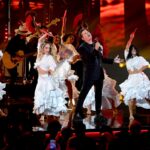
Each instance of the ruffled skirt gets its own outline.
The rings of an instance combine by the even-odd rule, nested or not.
[[[4,94],[6,94],[6,91],[2,90],[6,87],[6,84],[5,83],[1,83],[0,81],[0,101],[2,99]]]
[[[67,110],[67,108],[65,104],[67,103],[65,99],[64,100],[64,95],[61,89],[57,87],[57,85],[53,79],[49,76],[47,77],[40,77],[38,78],[38,82],[35,90],[34,103],[33,113],[39,114],[50,115],[59,116],[60,114],[60,112],[66,112]]]
[[[113,106],[117,108],[120,104],[121,103],[119,99],[119,94],[114,88],[110,86],[109,88],[106,88],[106,86],[104,86],[102,92],[102,104],[101,109],[112,109],[113,107]],[[83,107],[86,108],[90,106],[91,108],[91,110],[95,111],[95,95],[94,86],[93,86],[86,97],[86,98],[83,104]]]
[[[146,101],[148,100],[145,100],[150,98],[150,81],[143,71],[142,73],[135,74],[129,75],[127,80],[125,80],[121,85],[120,83],[121,93],[124,97],[124,102],[127,106],[129,101],[129,100],[136,99],[136,105],[143,108],[148,109],[150,109],[150,104]]]

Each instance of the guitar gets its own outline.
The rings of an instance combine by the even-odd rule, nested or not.
[[[13,69],[15,67],[21,62],[25,59],[23,58],[31,57],[29,56],[34,56],[35,55],[36,57],[36,52],[29,53],[27,54],[23,54],[25,53],[21,50],[19,50],[18,52],[17,50],[16,56],[12,57],[8,52],[4,52],[2,59],[3,64],[5,68],[9,69]]]
[[[40,33],[40,29],[36,29],[38,30],[33,34],[30,35],[26,37],[27,42],[29,42],[31,38],[32,39],[34,37],[38,37]],[[57,25],[57,23],[61,21],[60,20],[59,18],[57,18],[53,19],[47,26],[46,24],[46,28],[48,28],[53,25]]]

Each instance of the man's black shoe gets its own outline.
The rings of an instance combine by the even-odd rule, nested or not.
[[[84,114],[85,113],[79,112],[75,114],[74,117],[75,118],[81,118],[82,119],[86,117],[86,115]]]
[[[107,124],[107,120],[104,116],[100,114],[96,114],[95,119],[94,117],[94,122],[97,127],[100,127],[108,125]]]

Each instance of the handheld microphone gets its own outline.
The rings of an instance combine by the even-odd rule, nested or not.
[[[96,43],[99,43],[99,46],[98,51],[100,51],[103,55],[103,46],[101,45],[97,37],[93,40],[94,44],[94,47]]]

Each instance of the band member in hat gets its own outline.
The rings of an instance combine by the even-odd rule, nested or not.
[[[11,38],[11,39],[8,43],[5,49],[3,59],[2,57],[3,63],[4,65],[10,75],[10,87],[12,87],[16,81],[18,75],[17,68],[19,62],[23,60],[23,56],[25,52],[26,54],[27,49],[26,42],[26,36],[30,34],[30,33],[27,29],[25,24],[21,24],[23,25],[20,25],[18,29],[15,29],[15,36]],[[13,88],[10,88],[10,90],[13,94]]]

